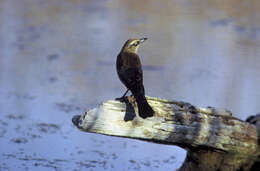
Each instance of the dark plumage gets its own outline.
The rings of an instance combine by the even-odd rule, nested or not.
[[[138,106],[139,116],[143,118],[151,117],[154,115],[154,111],[148,103],[145,97],[145,90],[143,84],[143,74],[140,59],[137,53],[140,43],[144,42],[147,38],[144,38],[140,39],[131,39],[127,40],[122,49],[117,57],[116,67],[118,75],[123,84],[127,87],[127,91],[126,92],[122,97],[123,99],[129,89],[131,91],[135,98]]]

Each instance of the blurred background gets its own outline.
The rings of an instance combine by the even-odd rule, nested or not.
[[[260,1],[256,0],[245,1],[241,0],[130,0],[124,1],[112,0],[0,0],[0,170],[36,170],[40,171],[53,170],[99,170],[141,170],[157,171],[174,170],[181,166],[186,154],[184,150],[178,147],[161,145],[127,139],[84,133],[77,130],[70,121],[73,116],[95,107],[103,101],[121,96],[124,92],[125,88],[117,77],[115,66],[116,57],[125,41],[130,38],[149,37],[148,41],[139,49],[144,71],[144,83],[147,95],[151,96],[184,101],[203,107],[212,106],[231,110],[235,116],[243,120],[249,116],[260,112],[260,93],[259,89],[260,81]]]

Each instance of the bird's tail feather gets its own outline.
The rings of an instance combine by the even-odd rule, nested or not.
[[[140,117],[144,118],[144,119],[148,117],[152,117],[154,115],[154,111],[150,105],[148,103],[144,95],[137,95],[135,96],[138,108],[139,114]]]

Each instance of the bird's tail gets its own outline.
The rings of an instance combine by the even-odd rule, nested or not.
[[[135,95],[136,100],[138,108],[139,114],[140,117],[144,118],[144,119],[148,117],[152,117],[154,115],[154,111],[150,105],[148,103],[144,95],[140,94],[139,95]]]

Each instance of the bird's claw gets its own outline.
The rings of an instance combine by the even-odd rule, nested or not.
[[[126,101],[126,97],[124,95],[123,97],[115,98],[116,101],[125,102]]]

